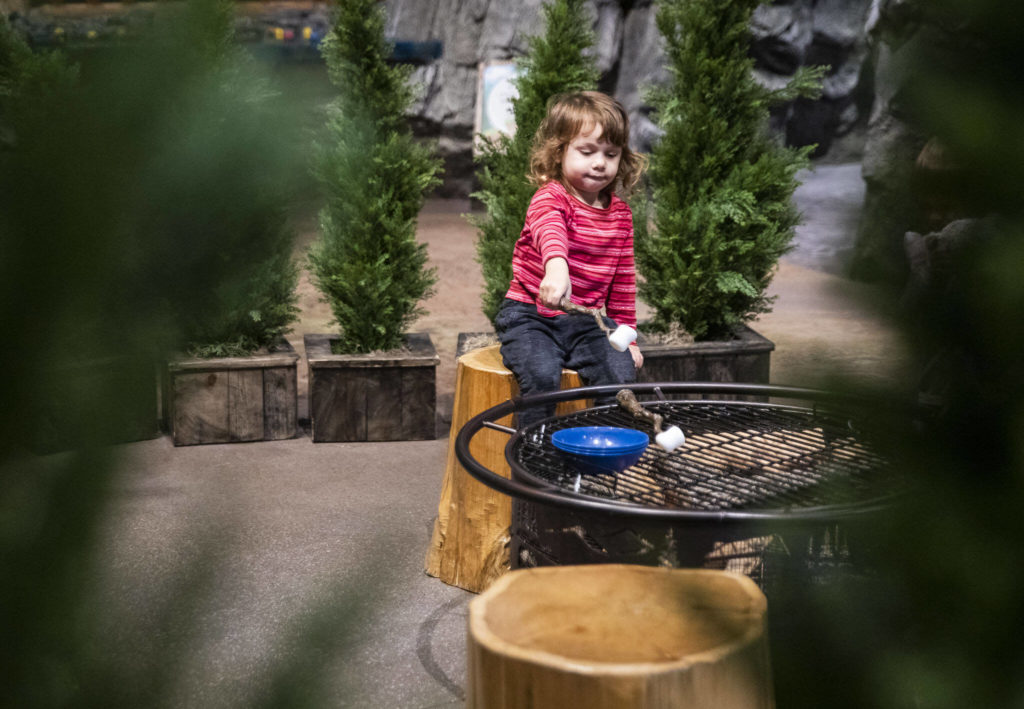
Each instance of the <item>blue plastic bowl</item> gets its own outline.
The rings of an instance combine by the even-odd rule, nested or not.
[[[634,464],[641,458],[651,441],[646,433],[632,429],[612,427],[577,427],[559,430],[553,433],[551,439],[554,446],[570,463],[578,472],[590,474],[617,473]]]
[[[602,426],[566,428],[553,433],[551,439],[554,446],[560,450],[599,454],[606,454],[644,449],[649,445],[649,438],[647,434],[636,429]]]

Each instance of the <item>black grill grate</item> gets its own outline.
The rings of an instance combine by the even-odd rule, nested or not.
[[[901,491],[902,482],[885,459],[874,451],[846,414],[821,408],[805,408],[735,401],[702,400],[645,402],[643,407],[664,417],[664,428],[676,425],[686,434],[686,444],[670,454],[652,442],[639,462],[621,473],[579,475],[549,442],[553,431],[576,426],[614,426],[651,429],[617,406],[592,408],[546,421],[524,430],[509,453],[519,471],[538,485],[551,486],[569,494],[653,507],[709,511],[765,509],[793,509],[867,502]]]

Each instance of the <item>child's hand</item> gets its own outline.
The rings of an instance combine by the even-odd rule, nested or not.
[[[629,345],[628,349],[632,357],[636,369],[640,369],[642,367],[644,359],[642,354],[637,344],[635,342]]]
[[[538,296],[543,305],[552,309],[560,309],[560,303],[563,297],[568,297],[571,292],[571,286],[568,265],[564,258],[557,257],[548,260],[545,265],[545,275],[540,284]]]

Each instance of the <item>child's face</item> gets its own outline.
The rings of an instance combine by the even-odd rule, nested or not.
[[[585,128],[566,145],[562,159],[562,175],[571,192],[583,201],[594,206],[603,205],[599,193],[613,182],[616,177],[622,152],[621,148],[603,139],[603,128],[596,124],[589,129]]]

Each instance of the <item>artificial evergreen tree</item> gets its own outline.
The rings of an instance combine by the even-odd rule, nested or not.
[[[78,67],[70,64],[61,52],[33,52],[22,37],[12,28],[6,14],[0,14],[0,150],[10,149],[16,141],[14,125],[38,117],[31,115],[40,111],[40,105],[53,96],[70,90],[76,85],[78,78]]]
[[[182,323],[186,351],[197,356],[244,356],[276,345],[298,317],[296,288],[300,271],[293,258],[294,233],[286,218],[290,192],[282,186],[285,165],[275,159],[281,156],[277,150],[268,150],[267,140],[251,130],[270,125],[275,92],[256,70],[251,56],[243,50],[234,37],[234,4],[229,0],[192,0],[179,30],[185,34],[179,41],[190,48],[190,55],[201,81],[204,107],[195,113],[199,120],[195,134],[206,134],[228,150],[245,151],[245,140],[254,154],[247,155],[248,169],[236,164],[213,193],[238,207],[219,211],[205,223],[213,243],[220,244],[220,262],[234,265],[237,272],[209,289],[206,307],[186,314]],[[240,114],[243,118],[225,121],[243,142],[234,147],[216,126],[223,114]],[[191,199],[190,204],[209,204],[206,200]],[[202,150],[202,145],[187,139],[186,143]],[[209,190],[212,185],[199,183],[200,189]]]
[[[287,226],[287,129],[268,83],[233,36],[234,5],[227,0],[189,0],[182,12],[168,13],[114,62],[102,57],[91,64],[88,80],[79,81],[59,54],[36,54],[4,23],[0,30],[0,169],[5,181],[0,198],[0,230],[9,240],[27,239],[52,261],[46,275],[59,285],[90,273],[97,283],[93,301],[76,293],[87,315],[77,312],[55,329],[62,340],[39,346],[81,357],[106,356],[108,348],[127,349],[125,332],[139,333],[139,346],[159,350],[183,348],[205,354],[241,354],[275,342],[294,320],[298,269],[292,261],[292,233]],[[29,269],[9,263],[8,285]]]
[[[431,294],[437,276],[427,265],[426,247],[415,239],[416,220],[428,190],[439,182],[440,162],[429,147],[415,142],[404,115],[413,99],[408,66],[388,64],[391,49],[384,36],[385,10],[377,0],[347,0],[336,5],[336,17],[322,49],[332,83],[338,88],[338,96],[329,108],[328,137],[318,148],[317,174],[327,193],[327,203],[320,213],[321,240],[309,251],[314,283],[326,297],[342,334],[337,353],[356,353],[399,348],[409,326],[423,311],[418,302]]]
[[[188,561],[187,581],[169,583],[167,595],[153,588],[161,631],[119,603],[104,603],[94,581],[110,550],[98,533],[108,521],[119,456],[105,434],[141,397],[116,377],[93,376],[90,364],[128,357],[146,365],[150,354],[181,345],[181,319],[209,309],[212,289],[246,276],[251,259],[262,260],[266,200],[279,186],[285,128],[254,108],[247,69],[213,71],[195,55],[194,34],[170,31],[182,14],[176,6],[113,56],[97,49],[79,83],[69,79],[65,69],[38,71],[39,61],[57,59],[16,49],[0,58],[5,144],[0,149],[0,316],[10,346],[0,356],[0,460],[5,481],[0,492],[0,520],[23,519],[30,499],[32,524],[6,524],[0,539],[0,636],[1,694],[5,705],[24,707],[67,705],[117,707],[159,705],[168,691],[167,670],[189,655],[184,643],[163,641],[199,621],[186,613],[202,595],[201,558]],[[83,446],[56,456],[33,456],[27,450],[45,431],[46,413],[56,410],[77,429],[68,433]],[[6,49],[21,41],[8,35],[0,14],[0,42]],[[153,639],[124,652],[125,641]],[[15,52],[20,56],[12,72],[5,60]],[[148,389],[155,387],[149,366]]]
[[[642,299],[654,309],[649,329],[654,332],[684,330],[698,340],[727,336],[732,327],[770,309],[770,299],[765,294],[779,257],[788,250],[799,216],[790,200],[796,187],[795,172],[805,164],[813,146],[797,149],[784,147],[768,132],[768,114],[771,104],[817,93],[823,68],[801,70],[786,87],[773,91],[758,84],[752,76],[753,61],[748,55],[750,17],[761,0],[661,0],[655,21],[664,40],[670,79],[667,85],[650,90],[648,97],[663,135],[652,149],[649,174],[653,205],[650,225],[645,208],[636,210],[636,255]]]
[[[530,170],[530,152],[534,135],[545,115],[548,99],[558,93],[596,89],[598,73],[590,56],[584,52],[594,44],[590,18],[586,14],[584,0],[553,0],[543,6],[546,33],[529,39],[528,52],[519,62],[519,74],[515,82],[519,96],[513,100],[515,135],[485,139],[477,161],[480,190],[474,194],[486,206],[487,216],[473,221],[480,231],[477,247],[477,260],[481,265],[485,283],[482,310],[492,321],[509,286],[512,275],[512,253],[523,226],[529,202],[536,188],[527,178]]]

